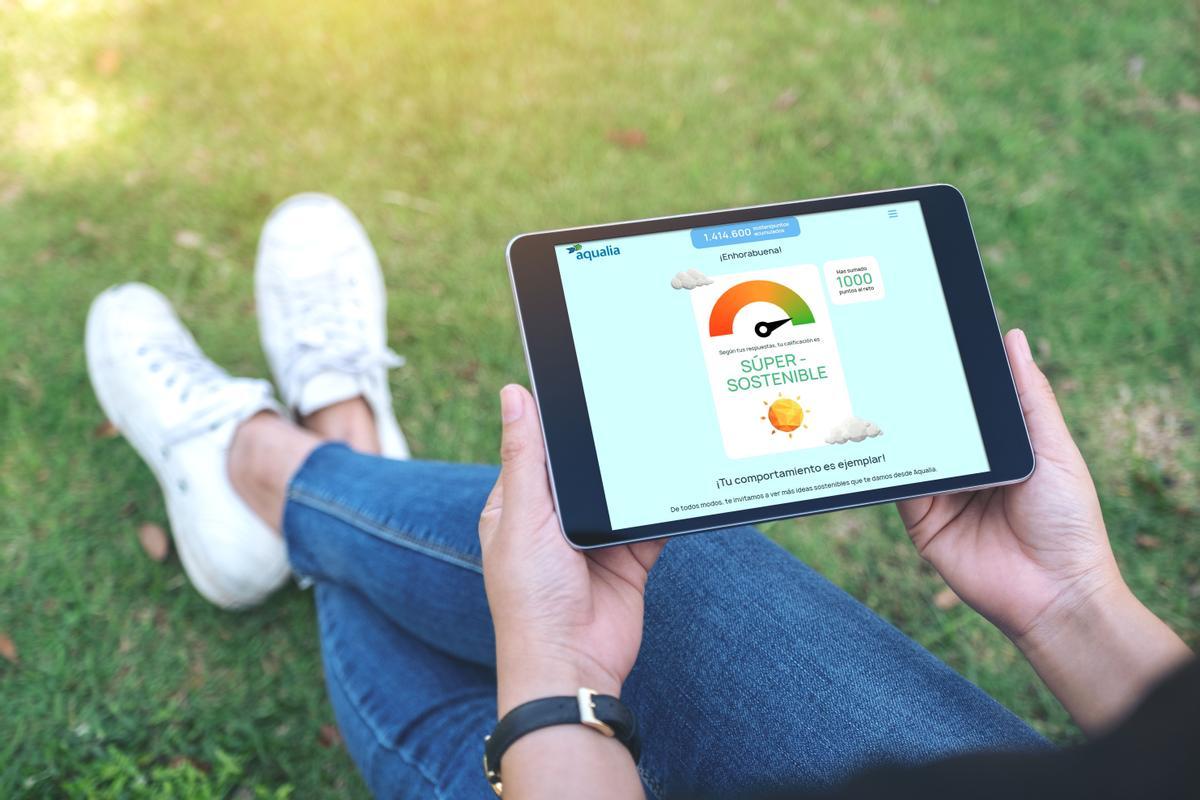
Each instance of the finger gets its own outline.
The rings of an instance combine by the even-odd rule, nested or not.
[[[501,389],[501,415],[503,424],[501,446],[501,480],[506,504],[511,508],[531,510],[548,503],[549,487],[541,430],[532,396],[521,386],[510,384]]]
[[[648,574],[660,555],[666,543],[666,539],[659,539],[635,543],[630,546],[630,552],[646,571]]]
[[[1031,441],[1038,456],[1068,455],[1076,451],[1073,440],[1062,415],[1050,382],[1034,361],[1027,337],[1021,329],[1013,329],[1005,336],[1005,345]]]
[[[1034,361],[1027,337],[1021,329],[1012,329],[1005,335],[1004,344],[1033,448],[1040,457],[1054,458],[1078,458],[1078,452],[1064,420],[1049,381]],[[947,503],[944,495],[940,506],[936,497],[924,497],[898,502],[897,507],[904,525],[919,547],[930,526],[935,530],[949,513],[961,507],[964,499],[952,495],[956,502]]]
[[[903,523],[910,533],[917,527],[930,511],[934,502],[934,497],[921,497],[897,502],[897,507]]]
[[[665,543],[665,538],[587,551],[586,557],[594,566],[640,590],[644,589],[649,574]]]

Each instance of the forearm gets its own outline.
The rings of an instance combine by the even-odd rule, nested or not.
[[[1078,603],[1054,610],[1015,641],[1043,680],[1087,735],[1099,734],[1121,720],[1159,680],[1193,655],[1181,639],[1134,596],[1119,578]]]
[[[621,742],[582,725],[558,725],[533,732],[518,739],[503,756],[501,763],[504,797],[509,800],[557,800],[567,797],[583,800],[640,800],[645,796],[635,765],[629,752]],[[501,717],[520,703],[551,696],[574,696],[580,687],[590,688],[601,694],[620,696],[620,683],[601,672],[572,665],[563,665],[523,653],[512,655],[498,654],[498,712]]]

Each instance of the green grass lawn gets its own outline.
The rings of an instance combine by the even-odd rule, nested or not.
[[[0,624],[19,661],[0,659],[0,795],[233,796],[363,797],[366,792],[345,752],[320,731],[333,720],[324,695],[310,596],[291,588],[250,614],[219,613],[190,589],[175,558],[159,565],[142,555],[135,532],[141,522],[167,521],[153,478],[126,443],[94,433],[103,420],[87,381],[81,344],[89,300],[110,283],[142,279],[166,292],[207,351],[234,373],[266,375],[252,312],[252,264],[257,232],[270,207],[291,193],[315,188],[341,196],[362,218],[378,249],[390,283],[391,343],[409,362],[393,376],[399,414],[418,457],[492,461],[498,434],[496,388],[526,378],[502,256],[506,240],[519,231],[937,181],[953,182],[967,195],[1002,323],[1026,327],[1096,475],[1117,556],[1136,593],[1195,645],[1200,639],[1200,490],[1196,478],[1200,323],[1192,304],[1200,289],[1200,12],[1194,2],[841,2],[500,2],[432,0],[186,3],[173,0],[11,0],[0,4]],[[914,554],[891,507],[772,524],[771,534],[1058,742],[1079,735],[1012,646],[966,607],[933,603],[942,583]]]

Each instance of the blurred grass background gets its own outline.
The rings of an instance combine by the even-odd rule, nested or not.
[[[107,284],[142,279],[166,291],[208,352],[235,373],[266,375],[254,323],[251,267],[258,228],[273,205],[295,191],[318,189],[340,196],[364,219],[390,281],[390,341],[410,362],[393,376],[399,414],[419,457],[492,461],[497,437],[495,388],[526,377],[502,258],[505,241],[519,231],[938,181],[954,182],[967,195],[1002,323],[1026,327],[1096,475],[1118,559],[1137,594],[1195,645],[1200,637],[1200,540],[1197,536],[1197,293],[1200,274],[1200,12],[1196,3],[1137,0],[1093,2],[612,2],[592,4],[418,0],[183,2],[176,0],[0,0],[0,636],[0,795],[360,797],[366,792],[330,729],[309,596],[291,588],[250,614],[218,613],[189,588],[175,559],[157,565],[142,554],[134,531],[141,522],[167,522],[154,481],[129,447],[96,431],[103,421],[87,381],[81,345],[87,303]],[[1058,742],[1079,735],[1007,641],[951,596],[913,553],[890,506],[772,525],[773,535]]]

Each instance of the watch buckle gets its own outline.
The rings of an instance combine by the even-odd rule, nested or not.
[[[499,775],[491,769],[488,760],[486,749],[483,758],[483,768],[487,781],[497,796],[502,796],[502,782]],[[488,735],[484,737],[485,749],[487,742],[492,738]]]
[[[579,688],[577,694],[580,723],[608,737],[614,737],[615,733],[609,725],[596,717],[594,699],[597,691],[587,688]]]

